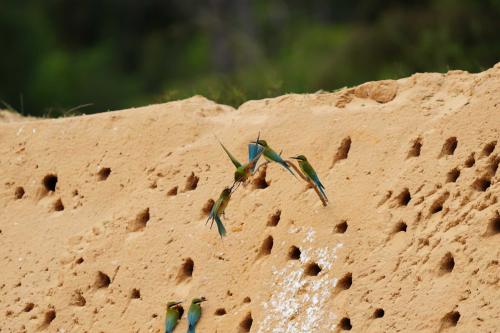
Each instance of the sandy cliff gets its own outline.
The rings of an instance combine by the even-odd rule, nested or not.
[[[80,117],[25,121],[18,119],[0,123],[0,332],[161,332],[166,300],[183,300],[186,311],[193,296],[207,296],[198,332],[354,332],[500,332],[500,191],[498,166],[500,155],[500,65],[477,75],[455,70],[444,74],[418,74],[395,81],[374,82],[332,93],[293,95],[248,102],[236,110],[199,97],[160,105]],[[223,187],[231,183],[233,167],[214,137],[215,133],[236,156],[244,160],[247,143],[258,133],[285,156],[301,153],[309,158],[327,189],[331,205],[323,207],[314,192],[277,165],[270,165],[257,184],[239,188],[225,212],[228,236],[221,241],[216,231],[205,225],[207,201],[216,199]],[[186,332],[185,314],[175,332]]]

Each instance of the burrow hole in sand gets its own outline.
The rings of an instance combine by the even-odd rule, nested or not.
[[[444,316],[442,320],[444,328],[445,327],[452,327],[457,326],[459,320],[461,316],[459,312],[457,311],[451,311]]]
[[[352,273],[350,272],[348,272],[339,280],[337,284],[337,288],[340,290],[347,290],[351,288],[352,284]]]
[[[270,181],[269,183],[266,179],[267,173],[267,164],[259,168],[261,169],[259,171],[259,172],[253,180],[252,183],[254,189],[264,189],[270,186]]]
[[[484,146],[482,152],[482,156],[489,156],[494,150],[496,146],[497,142],[496,140],[489,143]]]
[[[77,264],[80,264],[84,262],[84,259],[81,257],[79,257],[79,258],[75,260],[76,265]]]
[[[408,151],[407,158],[416,157],[420,156],[422,145],[422,139],[419,137],[413,141],[410,150]]]
[[[338,233],[344,233],[346,232],[348,228],[348,224],[346,220],[342,220],[342,222],[338,223],[335,227],[335,232]]]
[[[167,196],[176,196],[178,193],[178,186],[174,186],[174,187],[170,189],[167,193]]]
[[[449,192],[446,192],[442,195],[436,200],[434,202],[431,206],[429,210],[430,214],[435,214],[443,210],[443,205],[448,198],[449,196]]]
[[[345,317],[340,320],[339,325],[342,330],[351,330],[352,328],[351,322],[350,319],[351,318]]]
[[[473,182],[471,186],[474,190],[482,192],[485,192],[491,185],[491,181],[489,177],[485,176],[482,177],[477,179]]]
[[[384,317],[385,313],[385,312],[382,308],[379,308],[375,309],[375,310],[373,314],[373,318],[380,318]]]
[[[196,189],[199,181],[199,177],[194,174],[194,172],[192,172],[188,177],[186,181],[185,190],[186,191],[191,191]]]
[[[472,152],[466,160],[465,159],[464,165],[466,168],[470,168],[475,165],[475,154],[473,153]]]
[[[135,219],[129,221],[127,228],[129,231],[134,232],[143,230],[146,226],[150,219],[150,212],[148,207],[140,212],[136,215]]]
[[[253,323],[253,319],[251,313],[252,312],[248,312],[239,325],[239,332],[243,333],[246,332],[250,332]]]
[[[351,147],[352,141],[350,137],[349,136],[345,138],[344,138],[341,143],[337,150],[336,154],[334,157],[333,161],[332,166],[336,164],[338,161],[343,160],[348,158],[348,155]]]
[[[216,310],[214,314],[217,316],[222,316],[227,314],[226,310],[224,309],[226,308],[220,308],[216,309]]]
[[[183,281],[192,277],[194,269],[194,261],[190,258],[186,258],[183,263],[179,271],[177,279],[179,282]]]
[[[247,298],[246,296],[243,300],[243,303],[250,303],[251,302],[251,298],[247,296]]]
[[[451,252],[447,252],[443,257],[440,262],[440,264],[439,271],[441,275],[448,273],[450,273],[453,271],[455,264],[454,258]]]
[[[52,210],[55,211],[63,211],[64,209],[64,205],[61,199],[60,198],[56,200],[53,205]]]
[[[404,221],[400,221],[394,226],[393,233],[406,232],[407,230],[407,225]]]
[[[97,176],[98,181],[104,181],[108,178],[111,173],[111,169],[107,167],[103,167],[105,168],[102,168],[98,171]]]
[[[295,246],[291,246],[288,252],[288,259],[291,260],[299,260],[301,255],[301,251],[299,247]]]
[[[411,195],[408,188],[405,188],[395,199],[399,207],[400,206],[407,206],[411,200]]]
[[[499,216],[497,211],[497,215],[495,217],[491,218],[488,224],[488,225],[486,233],[487,236],[492,236],[500,233],[500,214]]]
[[[25,192],[24,188],[19,186],[20,187],[16,187],[14,195],[16,200],[22,199],[25,193]]]
[[[133,299],[140,299],[141,297],[140,289],[134,288],[133,288],[130,293],[130,298]]]
[[[42,183],[46,192],[55,192],[58,179],[57,175],[53,174],[48,174],[43,178]]]
[[[204,205],[202,209],[202,214],[206,216],[208,216],[210,213],[215,203],[216,202],[212,199],[209,199]]]
[[[308,276],[317,276],[322,270],[322,269],[317,263],[313,262],[312,263],[308,263],[305,268],[304,273]]]
[[[266,256],[271,254],[274,243],[273,237],[271,235],[267,237],[263,242],[260,249],[259,256]]]
[[[26,304],[23,309],[24,312],[28,312],[32,311],[35,305],[33,304],[35,303],[30,302]]]
[[[439,156],[440,157],[447,155],[453,155],[457,147],[458,143],[457,138],[455,137],[449,137],[445,142],[442,147],[441,152]]]
[[[95,279],[94,286],[94,287],[98,289],[103,288],[107,288],[111,282],[111,280],[109,276],[101,271],[98,271],[98,272]]]
[[[267,223],[267,226],[272,226],[274,227],[278,225],[280,220],[281,212],[282,211],[278,209],[275,213],[270,216]]]
[[[44,316],[44,320],[42,325],[46,327],[46,326],[50,325],[50,324],[56,317],[56,311],[53,309],[51,309],[46,312],[45,312]]]
[[[448,183],[452,182],[456,182],[460,175],[460,171],[458,168],[454,168],[447,173],[446,182]]]

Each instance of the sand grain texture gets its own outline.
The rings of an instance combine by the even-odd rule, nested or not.
[[[166,300],[183,300],[186,311],[192,297],[207,296],[198,332],[256,332],[260,333],[335,332],[500,332],[500,206],[499,202],[500,118],[500,65],[476,75],[456,70],[445,74],[421,73],[400,80],[371,83],[333,93],[285,96],[246,103],[236,110],[199,97],[170,103],[88,116],[27,121],[9,116],[9,122],[0,122],[0,332],[162,332]],[[269,166],[260,182],[266,188],[240,187],[226,211],[228,235],[222,242],[214,229],[205,226],[206,212],[225,185],[231,184],[233,167],[213,136],[214,132],[238,158],[246,158],[246,144],[258,133],[285,156],[305,154],[319,173],[332,203],[323,208],[313,191],[275,164]],[[186,331],[186,314],[175,332]]]

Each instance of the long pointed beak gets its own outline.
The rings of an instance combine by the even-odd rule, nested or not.
[[[181,304],[182,302],[183,301],[180,301],[176,302],[170,306],[175,306]]]
[[[298,160],[300,158],[294,157],[290,157],[290,158]]]

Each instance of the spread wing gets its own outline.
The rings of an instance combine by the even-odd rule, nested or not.
[[[238,168],[242,165],[241,164],[226,148],[222,143],[222,142],[219,141],[220,144],[235,166],[237,168]]]

